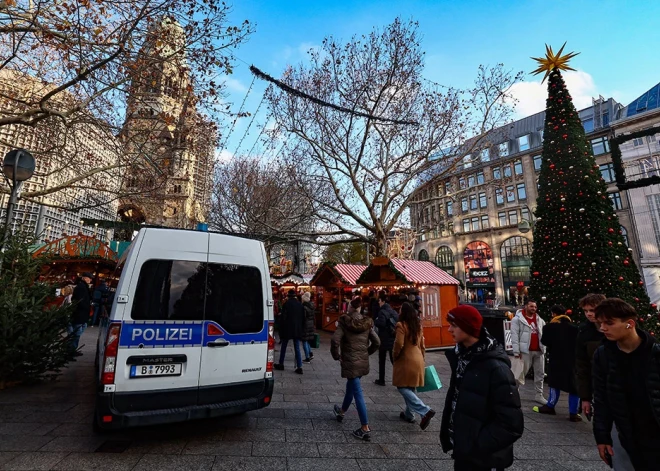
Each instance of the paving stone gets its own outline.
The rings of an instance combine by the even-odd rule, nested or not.
[[[15,451],[20,452],[37,451],[53,439],[53,437],[41,436],[35,436],[29,435],[25,436],[19,435],[0,435],[0,451]],[[50,450],[53,451],[62,451],[60,450]]]
[[[601,461],[597,446],[595,444],[591,446],[565,446],[559,447],[563,450],[569,453],[577,458],[581,460],[590,461]]]
[[[49,432],[48,431],[48,435],[57,436],[67,436],[76,437],[93,436],[92,428],[90,424],[77,424],[73,423],[71,424],[61,424],[54,429]]]
[[[567,461],[562,461],[560,464],[568,470],[573,471],[605,471],[611,469],[604,462],[600,461],[576,461],[571,460]]]
[[[396,432],[392,431],[372,430],[371,435],[371,442],[381,444],[397,444],[408,443],[404,437],[408,433]],[[345,431],[344,434],[349,442],[356,440],[352,435],[352,431]]]
[[[253,444],[250,442],[235,442],[213,441],[198,441],[192,440],[184,447],[182,454],[187,455],[211,455],[234,456],[250,456],[252,452],[252,448]]]
[[[258,419],[257,427],[261,429],[270,429],[274,428],[279,429],[299,429],[312,430],[313,428],[312,421],[308,419],[274,419],[264,418],[262,419]]]
[[[412,460],[390,459],[386,460],[376,459],[357,459],[358,463],[360,467],[361,471],[422,471],[432,469],[422,460]]]
[[[321,443],[318,444],[318,450],[321,457],[336,458],[361,458],[366,459],[383,458],[387,458],[380,445],[372,443],[363,443],[359,442],[346,446],[336,446],[335,444]],[[353,440],[358,441],[353,436]]]
[[[553,460],[561,462],[565,460],[570,460],[575,458],[573,454],[568,453],[559,447],[555,446],[540,445],[518,445],[517,442],[514,446],[514,456],[519,459],[528,460],[543,460],[548,461]]]
[[[95,451],[100,446],[107,440],[105,438],[95,437],[80,437],[73,439],[70,437],[55,437],[57,438],[47,437],[52,440],[38,450],[44,452],[59,452],[57,451],[69,452],[90,453]]]
[[[105,453],[71,453],[56,465],[53,469],[59,471],[128,471],[134,468],[137,463],[141,459],[140,455]]]
[[[335,417],[332,408],[328,407],[323,410],[311,410],[307,409],[299,410],[288,410],[284,411],[285,418],[300,419],[324,419],[335,420]]]
[[[132,471],[208,471],[212,469],[215,461],[215,456],[190,456],[192,455],[174,456],[144,455],[135,466]]]
[[[124,454],[149,454],[172,455],[177,455],[181,454],[188,441],[187,439],[176,439],[172,440],[133,440]]]
[[[223,441],[234,442],[259,442],[263,441],[268,442],[286,442],[286,429],[257,429],[249,430],[227,430],[222,433],[221,438]]]
[[[268,409],[290,409],[297,410],[308,409],[308,403],[304,402],[272,402]],[[328,408],[327,404],[321,403],[323,407]]]
[[[248,416],[256,418],[285,418],[285,409],[269,408],[264,408],[248,412]]]
[[[454,464],[453,460],[449,459],[432,460],[426,459],[424,462],[428,468],[434,471],[454,471]]]
[[[401,434],[407,442],[413,444],[427,444],[431,445],[440,446],[439,434],[435,433],[417,432],[407,432]]]
[[[582,468],[566,468],[563,461],[562,462],[554,461],[546,461],[542,462],[535,460],[518,460],[507,470],[512,471],[564,471],[568,469],[572,471]]]
[[[55,453],[28,452],[21,454],[12,460],[5,463],[1,468],[3,470],[20,471],[25,470],[29,471],[34,470],[50,470],[67,456],[67,452]]]
[[[335,459],[313,458],[287,458],[287,471],[339,471],[360,471],[360,467],[355,459]]]
[[[12,460],[21,454],[20,452],[0,452],[0,465],[1,465]]]
[[[442,452],[440,447],[415,444],[383,444],[381,447],[389,458],[412,459],[443,459],[446,454]]]
[[[307,430],[286,430],[286,441],[289,442],[316,443],[346,443],[347,441],[344,431],[327,431],[315,430],[311,431]]]
[[[319,455],[317,444],[313,443],[302,443],[290,442],[284,443],[262,442],[257,443],[253,443],[252,454],[254,456],[296,457],[318,457]]]
[[[274,470],[281,471],[286,470],[287,464],[286,458],[266,457],[224,457],[218,456],[213,467],[213,471],[270,471]]]

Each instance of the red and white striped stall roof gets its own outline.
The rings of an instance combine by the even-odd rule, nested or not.
[[[432,263],[427,261],[408,260],[396,259],[390,259],[395,268],[403,274],[409,282],[420,284],[447,285],[458,285],[459,281]]]
[[[351,285],[355,285],[357,280],[361,275],[367,267],[364,265],[342,264],[338,264],[333,267],[342,278]]]

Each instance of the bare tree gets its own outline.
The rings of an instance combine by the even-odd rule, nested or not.
[[[416,186],[431,175],[452,171],[465,156],[484,145],[490,132],[508,120],[511,112],[507,90],[521,77],[505,70],[502,65],[491,68],[480,66],[474,88],[467,90],[449,88],[428,82],[423,78],[424,58],[415,22],[405,23],[398,19],[381,31],[376,29],[369,35],[354,38],[344,44],[331,37],[325,39],[319,49],[310,51],[311,64],[287,68],[282,80],[285,85],[306,95],[276,88],[270,90],[267,97],[276,132],[285,137],[287,149],[284,157],[292,164],[303,166],[307,171],[297,174],[299,187],[310,189],[304,195],[312,202],[318,219],[324,226],[325,233],[373,243],[377,255],[385,255],[387,234],[401,221]]]
[[[80,204],[101,206],[119,198],[162,192],[162,161],[185,143],[214,148],[217,135],[213,125],[225,111],[222,76],[231,73],[231,49],[245,41],[253,27],[246,21],[235,26],[229,22],[230,7],[218,0],[3,0],[0,5],[0,145],[7,147],[18,146],[13,136],[27,133],[34,136],[31,148],[40,163],[48,162],[40,174],[48,183],[33,191],[27,187],[21,198],[35,200],[59,192],[89,192],[98,198]],[[84,142],[92,128],[112,158],[106,160],[91,157]],[[125,119],[144,112],[140,132],[125,133]],[[177,106],[164,106],[152,99],[155,94],[166,94]],[[117,185],[132,174],[140,174],[141,185]],[[165,128],[173,132],[163,138],[157,131]],[[156,136],[157,143],[150,142],[143,136]]]

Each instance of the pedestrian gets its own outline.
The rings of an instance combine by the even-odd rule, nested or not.
[[[578,333],[578,329],[572,322],[570,317],[565,314],[566,310],[562,305],[553,305],[550,310],[553,317],[551,321],[544,327],[541,342],[546,347],[548,355],[548,370],[547,381],[549,389],[548,401],[546,405],[533,407],[534,411],[543,414],[556,415],[555,407],[562,391],[568,393],[569,415],[569,420],[573,422],[581,422],[582,418],[578,413],[580,398],[577,392],[575,373],[576,342]]]
[[[389,352],[390,361],[393,365],[393,354],[392,354],[396,332],[396,324],[398,321],[398,314],[389,304],[385,293],[379,294],[379,306],[378,315],[375,321],[375,325],[378,330],[378,335],[380,340],[379,357],[379,372],[378,379],[373,382],[381,386],[385,386],[385,367],[386,357]]]
[[[314,356],[312,352],[310,342],[315,341],[315,309],[314,305],[311,301],[311,292],[305,292],[302,296],[302,303],[305,314],[305,319],[303,337],[303,347],[305,355],[304,363],[310,363]]]
[[[91,325],[95,326],[103,307],[103,298],[106,297],[107,299],[107,293],[109,289],[105,280],[103,280],[98,287],[94,290],[93,294],[93,298],[94,312]]]
[[[523,435],[524,423],[517,383],[511,371],[511,363],[502,346],[482,327],[483,319],[478,310],[468,305],[459,305],[448,312],[449,330],[457,345],[446,353],[452,372],[443,413],[440,440],[444,452],[453,451],[454,471],[489,471],[493,469],[501,470],[513,464],[513,443]]]
[[[541,317],[537,314],[537,305],[535,301],[528,299],[523,309],[516,314],[511,323],[511,333],[514,357],[523,360],[524,367],[522,372],[517,379],[520,385],[525,385],[525,377],[532,366],[534,373],[534,382],[536,391],[535,402],[545,405],[548,403],[543,394],[544,370],[545,366],[544,347],[540,341],[542,336],[545,323]]]
[[[369,305],[369,314],[371,318],[375,321],[377,317],[380,306],[379,307],[378,297],[375,291],[371,290],[369,294],[369,302],[368,307]]]
[[[612,423],[616,424],[620,441],[636,471],[654,471],[660,469],[660,346],[653,337],[638,327],[638,317],[634,308],[623,300],[616,298],[607,298],[596,307],[595,316],[605,339],[595,352],[592,367],[594,394],[593,408],[595,437],[601,459],[610,465],[616,453],[612,446]]]
[[[84,332],[90,317],[91,302],[91,298],[89,286],[94,276],[88,272],[84,272],[78,280],[71,296],[71,302],[74,306],[69,325],[67,331],[70,337],[70,348],[73,362],[75,357],[83,355],[78,351],[80,338]]]
[[[281,342],[279,363],[273,365],[275,370],[284,370],[284,361],[289,340],[293,340],[295,357],[295,373],[299,374],[303,374],[302,365],[302,359],[300,349],[300,344],[303,337],[305,321],[305,313],[303,305],[297,300],[295,290],[291,289],[287,295],[288,299],[284,304],[282,308],[281,315],[280,334]]]
[[[400,419],[410,423],[415,423],[414,413],[420,414],[420,428],[425,431],[436,412],[425,404],[416,394],[416,388],[424,386],[425,370],[425,349],[423,331],[420,320],[413,306],[408,302],[404,302],[401,308],[398,322],[396,326],[396,333],[393,354],[394,359],[393,368],[393,379],[392,383],[403,397],[406,405],[406,411],[400,413]]]
[[[345,414],[354,399],[360,422],[362,426],[353,432],[353,436],[364,441],[370,441],[371,437],[366,406],[361,385],[361,377],[369,374],[369,356],[379,349],[380,341],[373,329],[373,320],[361,314],[358,310],[361,302],[359,298],[351,300],[347,314],[342,315],[339,319],[337,329],[332,337],[331,346],[332,357],[341,364],[341,376],[347,380],[345,395],[342,406],[334,405],[334,413],[337,421],[342,422]]]
[[[60,294],[63,298],[61,306],[65,306],[72,303],[72,301],[73,289],[71,285],[65,285],[61,290]]]

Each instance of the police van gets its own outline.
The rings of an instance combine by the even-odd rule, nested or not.
[[[240,413],[265,407],[270,403],[273,391],[273,364],[274,350],[272,298],[267,258],[262,242],[232,236],[199,231],[153,228],[145,228],[140,230],[119,263],[121,273],[110,314],[101,326],[96,358],[98,385],[94,425],[97,430],[166,423]]]

